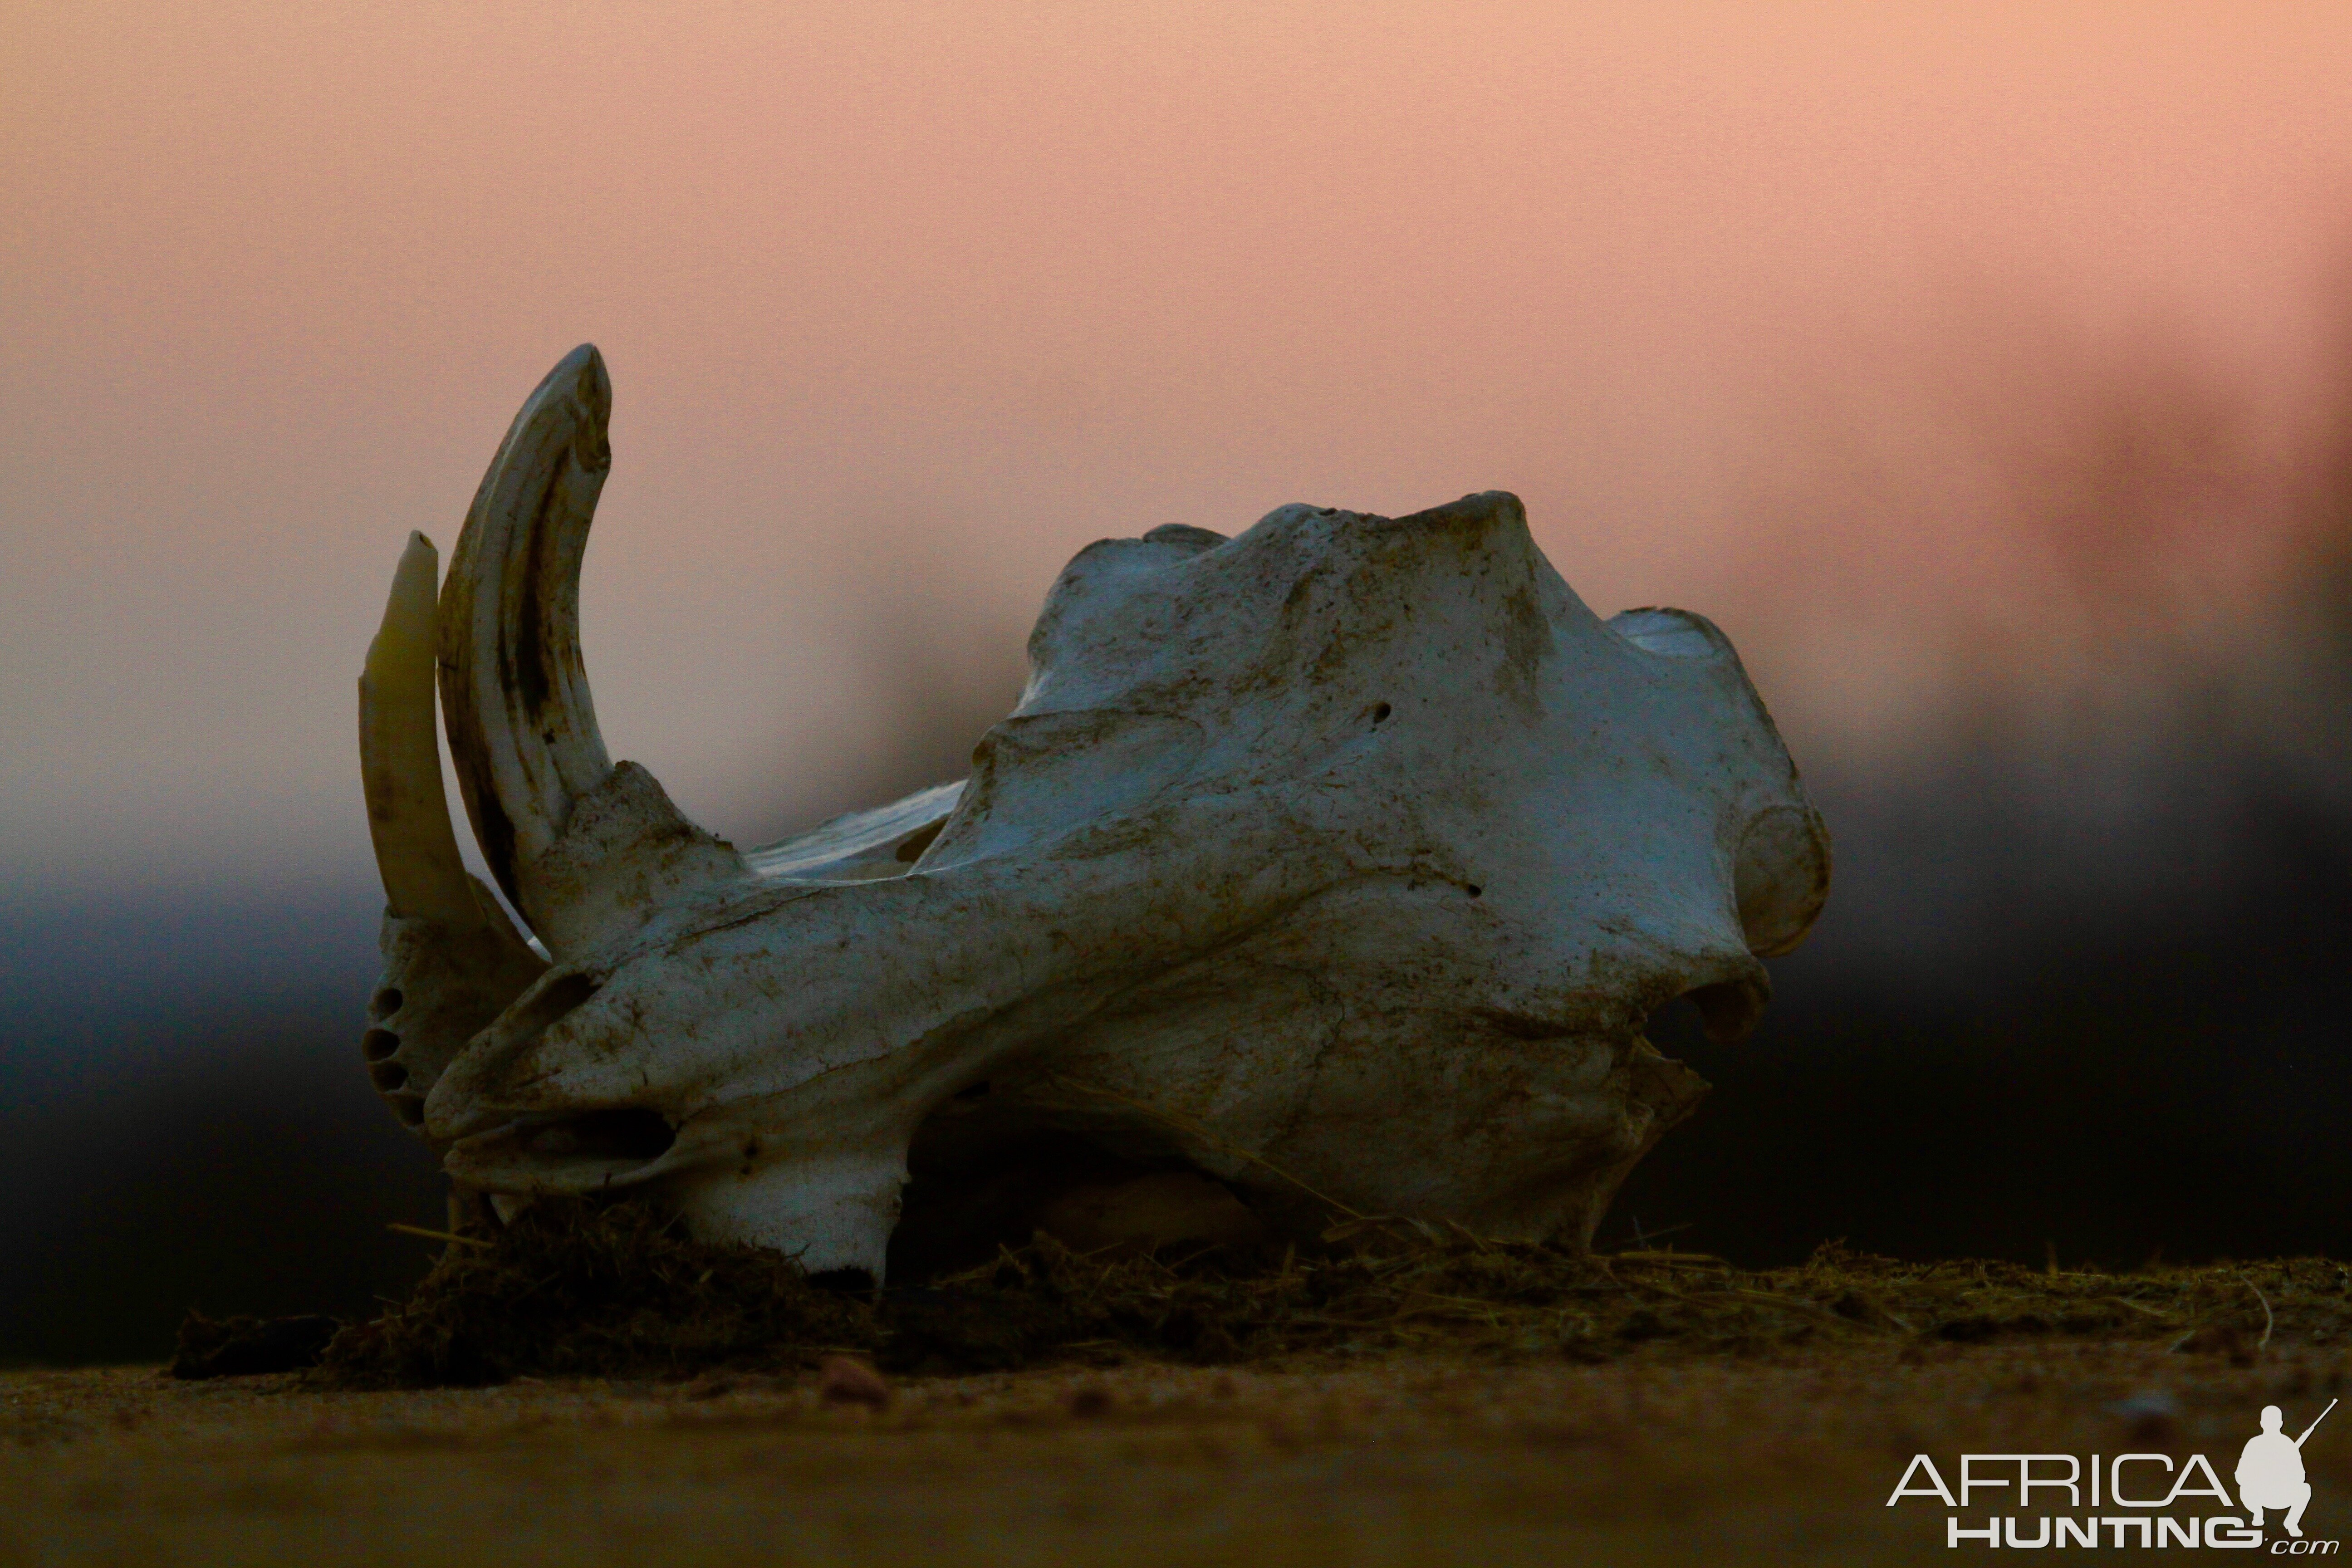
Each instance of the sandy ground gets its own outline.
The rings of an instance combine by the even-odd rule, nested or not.
[[[0,1563],[1718,1563],[1952,1562],[1938,1502],[1885,1503],[1914,1452],[2206,1452],[2226,1477],[2263,1403],[2281,1403],[2296,1430],[2347,1380],[2343,1353],[2305,1346],[2242,1364],[2145,1346],[2075,1342],[1907,1349],[1881,1342],[1764,1360],[1641,1355],[1607,1364],[1464,1363],[1423,1355],[1235,1370],[1141,1364],[897,1382],[885,1409],[824,1403],[814,1377],[546,1383],[412,1394],[309,1393],[290,1375],[179,1384],[145,1367],[0,1373]],[[2316,1494],[2305,1525],[2313,1540],[2352,1534],[2352,1419],[2329,1419],[2305,1450]]]

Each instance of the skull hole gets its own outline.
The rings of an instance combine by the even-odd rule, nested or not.
[[[666,1153],[675,1142],[676,1131],[658,1112],[638,1108],[620,1108],[578,1113],[535,1128],[522,1138],[522,1148],[536,1155],[649,1163]]]
[[[388,1094],[406,1087],[409,1074],[406,1067],[397,1060],[386,1059],[374,1062],[370,1068],[371,1079],[378,1091]]]
[[[402,1042],[398,1035],[382,1028],[370,1028],[363,1034],[362,1043],[363,1057],[371,1064],[383,1062],[399,1050]]]
[[[369,1013],[373,1020],[380,1021],[388,1018],[401,1008],[404,1001],[404,993],[395,986],[378,989],[370,999]]]
[[[423,1098],[412,1094],[394,1097],[390,1102],[398,1119],[404,1127],[412,1129],[420,1128],[424,1123],[425,1113]]]
[[[1376,705],[1372,710],[1371,719],[1375,725],[1384,722],[1391,716],[1392,710],[1391,705],[1386,701],[1381,701]]]
[[[516,1005],[518,1011],[512,1026],[526,1044],[594,996],[599,987],[585,975],[572,971],[552,976],[542,983],[536,992]]]
[[[1674,998],[1649,1014],[1641,1033],[1656,1047],[1671,1055],[1698,1047],[1738,1044],[1755,1029],[1769,1000],[1769,989],[1751,981],[1729,980],[1698,987]]]
[[[918,860],[928,847],[936,840],[947,821],[943,818],[909,836],[899,844],[895,853],[896,859],[903,863],[911,864]]]
[[[1769,988],[1753,981],[1731,980],[1698,988],[1691,994],[1709,1041],[1718,1045],[1737,1044],[1751,1034],[1769,1003]]]

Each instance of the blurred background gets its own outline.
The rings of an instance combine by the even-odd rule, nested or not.
[[[1834,896],[1754,1039],[1717,1048],[1670,1013],[1654,1033],[1718,1087],[1635,1174],[1603,1232],[1777,1262],[1837,1236],[1871,1250],[2117,1263],[2352,1248],[2352,12],[2338,5],[1444,5],[518,4],[17,4],[0,66],[0,1360],[156,1359],[182,1310],[359,1312],[421,1271],[430,1249],[383,1226],[439,1219],[438,1178],[368,1090],[356,1047],[380,909],[358,788],[352,685],[408,530],[448,544],[512,411],[561,353],[593,339],[613,367],[616,457],[585,579],[584,627],[605,736],[709,826],[749,844],[949,776],[1019,689],[1024,631],[1058,565],[1087,542],[1178,521],[1233,531],[1289,500],[1401,513],[1488,487],[1517,490],[1551,559],[1598,611],[1670,602],[1710,614],[1739,645],[1838,835]]]

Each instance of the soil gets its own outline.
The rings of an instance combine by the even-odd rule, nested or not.
[[[190,1322],[177,1366],[0,1373],[0,1568],[20,1563],[1887,1563],[1949,1560],[1939,1502],[1886,1503],[1916,1453],[1950,1468],[1960,1453],[2210,1455],[2225,1476],[2266,1403],[2299,1429],[2347,1384],[2352,1269],[2316,1258],[2115,1274],[1976,1262],[1905,1263],[1825,1247],[1802,1268],[1751,1272],[1685,1252],[1577,1255],[1386,1221],[1339,1227],[1313,1252],[1076,1253],[1045,1236],[976,1269],[881,1294],[810,1281],[770,1253],[695,1245],[626,1205],[550,1209],[496,1233],[457,1239],[407,1303],[338,1333],[321,1363],[299,1372],[233,1373],[317,1354],[320,1321]],[[2313,1539],[2336,1539],[2352,1496],[2352,1425],[2324,1428],[2307,1447]]]
[[[1762,1353],[1689,1352],[1654,1340],[1612,1361],[1400,1350],[1213,1368],[1141,1359],[969,1375],[881,1376],[856,1367],[643,1378],[520,1379],[489,1388],[381,1392],[327,1390],[301,1373],[188,1382],[147,1367],[0,1373],[0,1563],[489,1564],[1108,1563],[1122,1564],[1896,1563],[1950,1561],[1938,1502],[1885,1503],[1915,1452],[2206,1452],[2226,1471],[2263,1404],[2282,1404],[2297,1427],[2346,1383],[2347,1357],[2332,1345],[2274,1342],[2248,1355],[2081,1337],[1985,1342],[1830,1335]],[[2316,1495],[2306,1521],[2314,1539],[2337,1537],[2352,1499],[2352,1434],[2322,1429],[2305,1448]]]

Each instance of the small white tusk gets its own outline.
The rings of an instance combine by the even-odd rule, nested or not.
[[[388,904],[395,916],[429,919],[463,931],[485,924],[462,863],[446,803],[436,725],[436,679],[437,550],[423,533],[413,532],[396,570],[381,627],[370,647],[359,685],[360,749],[371,832]]]

